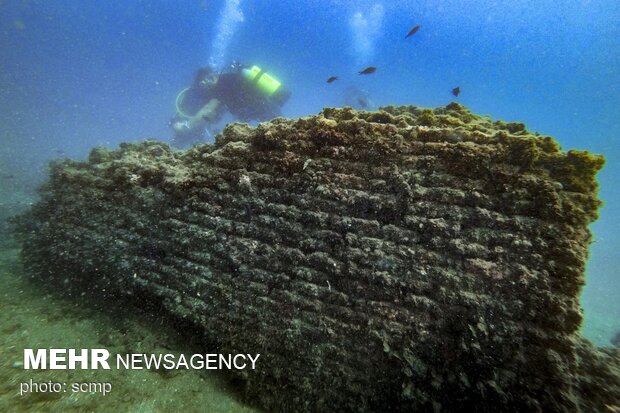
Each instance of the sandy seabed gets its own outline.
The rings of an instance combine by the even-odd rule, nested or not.
[[[147,412],[207,411],[215,413],[248,413],[261,411],[244,405],[222,375],[216,372],[185,370],[53,370],[28,371],[23,369],[23,348],[106,348],[112,353],[193,353],[187,344],[181,344],[181,338],[165,325],[154,326],[154,322],[137,313],[133,315],[120,314],[121,310],[105,312],[86,308],[44,291],[28,282],[20,265],[18,246],[10,241],[3,241],[0,245],[0,281],[2,288],[0,295],[0,411],[9,412]],[[20,384],[29,383],[68,383],[67,392],[32,392],[20,396]],[[111,392],[103,397],[102,393],[73,392],[70,385],[81,383],[111,383]]]

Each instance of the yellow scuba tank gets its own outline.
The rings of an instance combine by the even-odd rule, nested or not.
[[[242,69],[242,73],[245,79],[254,84],[257,89],[264,95],[268,97],[272,96],[281,86],[280,82],[268,74],[263,71],[260,67],[255,65],[250,68],[246,68]]]

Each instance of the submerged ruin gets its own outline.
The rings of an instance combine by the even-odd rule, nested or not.
[[[23,246],[23,260],[32,277],[44,284],[153,304],[162,317],[176,318],[200,330],[224,353],[261,353],[257,369],[238,372],[247,398],[274,412],[374,411],[489,412],[507,411],[584,412],[603,411],[620,400],[620,355],[617,350],[596,348],[579,335],[582,314],[579,302],[591,235],[587,226],[598,217],[596,174],[605,161],[583,151],[562,151],[552,138],[528,132],[523,124],[490,120],[454,103],[434,110],[411,107],[385,107],[376,112],[358,112],[349,108],[327,109],[314,117],[275,120],[252,128],[243,124],[229,124],[213,143],[178,152],[157,141],[123,145],[118,150],[94,149],[86,162],[66,160],[54,163],[40,202],[17,220],[16,233]]]

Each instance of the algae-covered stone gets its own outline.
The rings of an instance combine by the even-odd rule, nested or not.
[[[36,279],[81,293],[85,289],[149,302],[165,316],[177,318],[198,328],[224,353],[261,353],[258,369],[241,373],[247,396],[271,410],[283,412],[370,411],[518,411],[593,412],[618,402],[619,394],[618,358],[584,343],[578,332],[582,317],[578,301],[591,237],[588,226],[596,217],[599,204],[595,175],[604,163],[601,157],[578,151],[562,152],[553,139],[528,132],[523,124],[495,122],[454,103],[442,108],[386,107],[377,112],[357,112],[351,109],[326,109],[317,116],[291,120],[277,119],[254,128],[239,124],[228,125],[213,145],[198,146],[186,151],[173,151],[157,141],[126,145],[115,151],[95,149],[86,162],[67,161],[54,166],[40,203],[20,219],[17,228],[26,265]]]

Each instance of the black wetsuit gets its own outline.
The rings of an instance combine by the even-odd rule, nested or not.
[[[241,121],[267,121],[280,115],[280,110],[283,105],[291,94],[281,86],[271,97],[266,97],[259,92],[253,84],[245,79],[240,71],[221,74],[218,81],[214,87],[213,94],[228,110],[235,118]]]
[[[282,86],[272,95],[267,97],[260,92],[253,83],[245,79],[240,68],[233,71],[221,74],[215,84],[207,84],[202,81],[208,77],[211,72],[204,70],[199,70],[193,83],[184,94],[179,106],[183,113],[178,113],[174,120],[183,121],[185,116],[194,116],[212,99],[217,99],[220,103],[215,114],[210,115],[210,123],[214,124],[220,121],[225,112],[229,111],[235,120],[244,122],[257,121],[267,121],[280,115],[280,109],[289,98],[290,92]],[[191,142],[198,142],[205,139],[205,128],[190,128],[175,132],[174,142],[178,145],[185,145]]]
[[[282,86],[270,97],[263,96],[253,84],[244,78],[240,70],[224,73],[220,75],[216,84],[211,86],[205,86],[197,79],[184,95],[182,109],[187,114],[193,116],[206,104],[213,98],[219,99],[220,105],[217,115],[213,118],[219,119],[223,113],[224,109],[228,110],[236,120],[247,122],[252,121],[265,121],[279,116],[281,108],[291,94]]]

